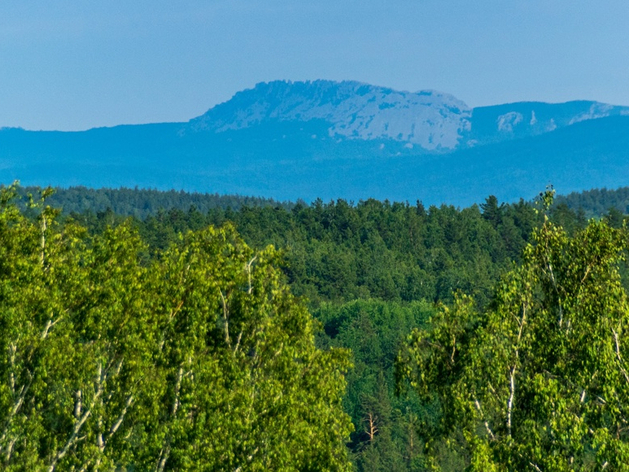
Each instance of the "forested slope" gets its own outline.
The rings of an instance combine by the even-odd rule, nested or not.
[[[574,210],[582,210],[588,218],[592,217],[596,218],[601,216],[610,211],[612,208],[623,214],[627,214],[629,207],[629,187],[623,187],[616,189],[596,189],[580,192],[573,192],[564,196],[558,196],[556,200],[558,204],[564,203],[570,208]]]
[[[415,430],[421,416],[429,413],[412,397],[400,398],[395,395],[394,358],[404,338],[414,326],[421,326],[434,311],[435,303],[450,303],[456,290],[474,294],[478,307],[487,306],[496,281],[519,261],[522,250],[530,239],[533,229],[541,224],[542,216],[536,203],[503,204],[491,196],[482,205],[462,209],[448,206],[426,208],[421,204],[395,203],[372,200],[351,204],[342,200],[326,203],[317,200],[311,205],[241,207],[237,210],[216,207],[202,213],[195,208],[162,211],[134,223],[152,251],[157,251],[178,240],[180,232],[231,222],[251,247],[260,248],[270,244],[282,249],[285,275],[295,294],[306,297],[315,317],[323,323],[324,330],[319,337],[320,345],[352,348],[355,368],[348,375],[348,392],[345,399],[345,409],[351,416],[355,427],[350,446],[358,470],[385,471],[423,470],[422,448]],[[106,211],[98,213],[87,212],[71,215],[97,233],[107,225],[123,221],[124,217]],[[560,203],[551,212],[552,217],[572,233],[586,225],[585,216]],[[450,470],[457,470],[457,460],[453,460]]]
[[[159,471],[264,470],[302,471],[316,464],[318,470],[349,471],[350,465],[345,444],[352,426],[341,405],[349,359],[346,349],[319,349],[315,344],[316,325],[306,307],[292,295],[282,279],[275,248],[258,251],[251,250],[229,225],[189,232],[176,243],[146,259],[146,247],[131,224],[125,223],[91,234],[71,220],[58,221],[58,212],[40,199],[31,200],[26,216],[14,203],[14,188],[1,188],[0,193],[0,415],[0,468],[5,471],[148,470]]]
[[[438,415],[438,405],[424,402],[412,391],[402,396],[396,396],[395,359],[412,328],[427,326],[443,304],[451,305],[457,292],[473,295],[475,309],[481,311],[490,306],[499,280],[521,262],[523,249],[534,240],[532,235],[544,222],[545,211],[540,202],[501,203],[490,195],[482,205],[463,208],[443,205],[425,208],[420,202],[414,204],[369,200],[353,204],[344,200],[280,205],[265,201],[221,200],[211,196],[206,210],[201,211],[182,193],[144,193],[149,199],[155,194],[172,206],[167,210],[150,209],[145,217],[134,217],[133,202],[142,191],[129,190],[110,197],[110,202],[119,197],[123,215],[110,210],[65,212],[59,217],[63,224],[78,223],[86,228],[91,237],[98,238],[116,228],[136,231],[144,245],[136,255],[140,268],[157,262],[162,256],[190,240],[189,230],[198,233],[208,226],[233,228],[255,252],[273,244],[282,272],[282,279],[290,284],[291,292],[302,298],[321,325],[316,338],[318,347],[350,348],[354,366],[347,374],[347,391],[343,401],[344,410],[351,418],[354,429],[348,444],[352,459],[358,471],[393,471],[426,470],[428,462],[421,425]],[[577,233],[588,225],[584,211],[574,211],[563,201],[549,209],[550,219],[564,228],[568,236]],[[466,457],[433,443],[439,462],[445,471],[462,470]],[[613,227],[622,227],[623,213],[613,211],[600,215]],[[37,219],[38,209],[26,209],[26,215]],[[62,203],[67,195],[61,191],[56,195]]]
[[[453,290],[462,289],[478,292],[484,301],[493,282],[502,270],[509,268],[512,261],[516,260],[538,219],[533,206],[523,202],[512,205],[502,205],[490,198],[483,208],[475,206],[461,210],[451,206],[425,208],[419,203],[415,205],[370,200],[353,205],[342,200],[328,203],[317,201],[310,206],[296,205],[291,209],[276,207],[244,207],[237,211],[215,208],[203,213],[193,208],[186,211],[175,209],[134,221],[140,232],[152,248],[163,248],[177,240],[178,233],[211,225],[224,225],[228,220],[251,246],[261,248],[270,243],[284,251],[286,262],[285,272],[294,292],[307,297],[313,307],[324,301],[343,302],[361,298],[405,301],[420,300],[449,300]],[[111,212],[77,214],[73,216],[89,227],[98,228],[122,219]]]
[[[109,210],[118,215],[125,216],[132,216],[139,219],[143,219],[150,215],[154,215],[161,211],[174,209],[187,210],[192,206],[204,213],[211,209],[219,208],[237,210],[245,206],[249,207],[268,206],[284,206],[291,207],[290,203],[278,202],[272,199],[235,195],[228,195],[175,191],[159,191],[154,189],[122,188],[113,189],[107,188],[94,189],[81,186],[65,188],[56,188],[54,193],[47,200],[50,205],[60,209],[65,213],[101,212]],[[37,193],[38,187],[26,187],[18,189],[23,197],[30,193]]]

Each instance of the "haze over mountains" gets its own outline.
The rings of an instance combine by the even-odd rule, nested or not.
[[[582,100],[560,104],[525,102],[472,109],[453,96],[433,91],[405,92],[349,81],[319,81],[309,82],[275,82],[258,84],[188,122],[121,126],[77,132],[34,131],[11,128],[0,129],[0,182],[7,183],[17,178],[27,185],[42,185],[107,187],[132,186],[252,195],[291,200],[323,198],[421,200],[429,204],[448,203],[462,205],[481,201],[491,193],[503,200],[532,197],[550,182],[563,193],[595,187],[616,187],[627,185],[629,173],[629,108]]]

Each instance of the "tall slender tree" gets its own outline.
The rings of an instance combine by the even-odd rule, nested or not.
[[[421,429],[434,456],[445,443],[475,471],[510,471],[629,470],[629,334],[629,303],[620,281],[618,266],[627,248],[626,230],[610,228],[605,222],[592,222],[572,238],[547,220],[524,251],[522,265],[514,269],[498,283],[492,305],[480,314],[469,297],[459,295],[453,308],[444,308],[430,320],[428,329],[414,331],[398,358],[398,379],[418,392],[426,403],[436,405],[436,415],[424,418]],[[433,466],[438,469],[438,460],[433,460]]]
[[[93,236],[72,222],[57,223],[57,212],[42,201],[31,200],[28,218],[15,205],[16,187],[0,188],[0,469],[10,471],[51,471],[146,470],[165,471],[350,470],[346,445],[352,425],[341,404],[349,358],[345,349],[319,350],[314,344],[315,323],[303,304],[292,296],[278,267],[279,255],[272,247],[254,254],[230,226],[191,232],[152,260],[147,260],[145,246],[129,223]]]

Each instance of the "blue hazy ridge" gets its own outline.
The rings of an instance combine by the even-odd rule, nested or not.
[[[136,187],[261,196],[282,200],[343,198],[355,201],[368,198],[464,205],[481,201],[490,193],[505,201],[533,197],[548,184],[552,184],[562,193],[600,187],[614,188],[629,185],[629,116],[625,116],[626,108],[581,101],[562,104],[520,103],[473,109],[471,113],[471,127],[461,132],[459,148],[451,151],[440,149],[429,151],[402,141],[388,138],[354,139],[330,133],[330,122],[322,119],[298,120],[266,119],[248,127],[217,132],[210,128],[196,129],[195,122],[119,126],[78,132],[33,131],[0,129],[0,183],[19,180],[25,185],[109,187]],[[225,112],[221,119],[224,124],[250,106],[240,95],[235,103],[220,105]],[[296,93],[312,93],[301,83]],[[264,97],[266,105],[278,97]],[[367,94],[370,86],[365,86],[361,93]],[[284,98],[287,87],[280,87]]]

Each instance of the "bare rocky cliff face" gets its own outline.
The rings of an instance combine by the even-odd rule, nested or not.
[[[578,101],[556,104],[527,102],[472,108],[451,95],[430,91],[412,93],[350,81],[338,82],[320,80],[311,82],[266,82],[244,91],[189,122],[121,126],[76,132],[34,131],[0,128],[0,184],[20,180],[26,185],[81,185],[95,187],[140,187],[263,196],[281,200],[346,198],[356,200],[368,198],[414,201],[418,198],[429,204],[447,203],[461,205],[482,201],[489,193],[507,201],[534,196],[550,182],[563,193],[591,188],[626,186],[629,173],[629,115],[629,108],[588,101]]]
[[[591,101],[573,101],[564,103],[553,104],[541,102],[523,102],[492,106],[473,108],[471,120],[472,124],[470,133],[465,137],[464,142],[468,147],[539,135],[554,131],[580,122],[615,116],[629,115],[629,107],[617,106]]]
[[[336,82],[319,80],[311,82],[288,82],[280,81],[258,84],[252,89],[237,93],[232,99],[211,109],[205,114],[191,121],[190,126],[196,130],[212,130],[216,132],[249,128],[271,120],[286,121],[298,121],[323,120],[329,124],[328,132],[330,137],[343,137],[353,139],[391,139],[415,145],[427,150],[452,150],[458,146],[462,137],[470,130],[471,109],[463,102],[450,95],[432,91],[423,91],[415,93],[399,91],[352,81]]]
[[[319,80],[304,82],[277,81],[257,84],[254,88],[237,93],[231,100],[216,106],[203,115],[190,121],[187,128],[196,131],[210,131],[218,133],[230,130],[242,130],[273,122],[306,122],[317,120],[325,122],[329,137],[366,140],[387,139],[408,143],[408,147],[430,151],[446,152],[458,149],[542,134],[583,121],[619,115],[629,115],[629,108],[590,101],[578,101],[556,104],[537,102],[524,102],[470,109],[465,103],[450,95],[435,91],[408,92],[351,81],[339,82]]]

